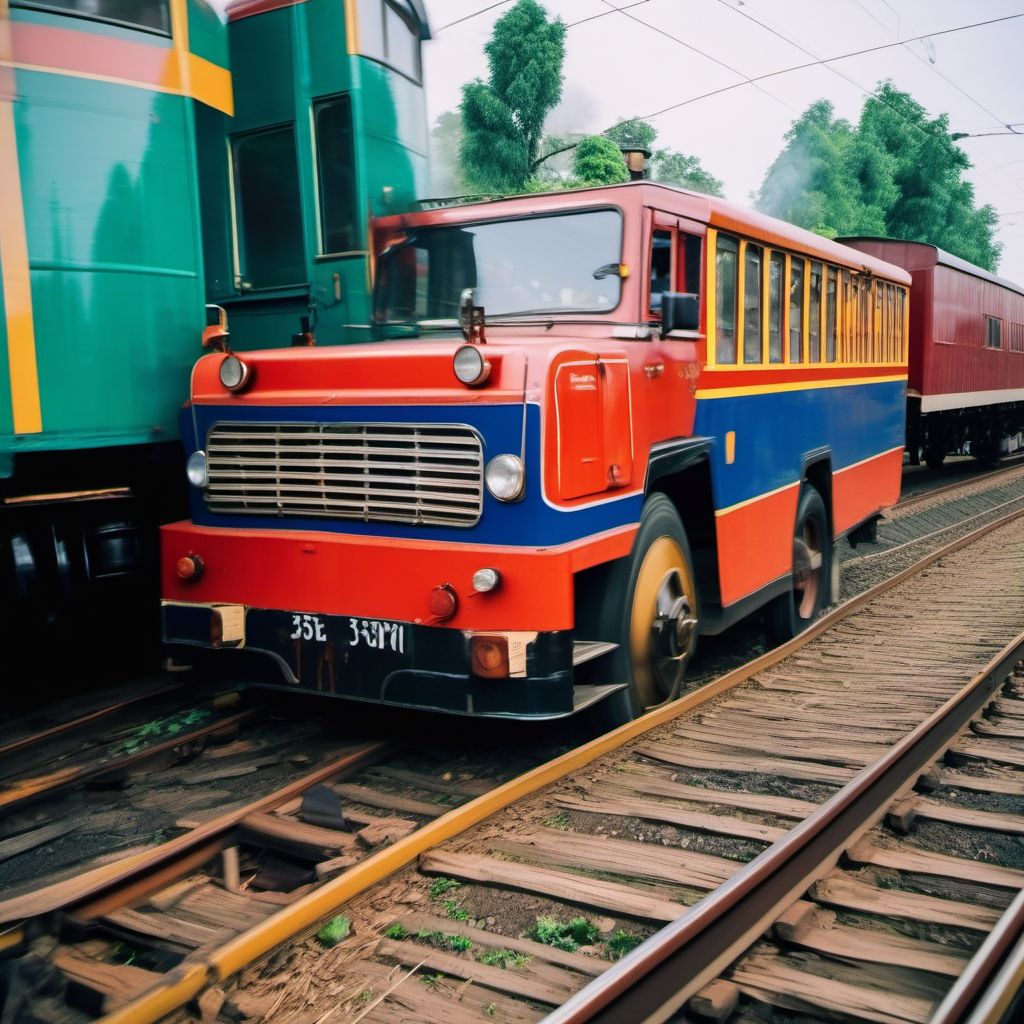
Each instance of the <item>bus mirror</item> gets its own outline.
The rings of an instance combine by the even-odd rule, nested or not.
[[[661,333],[662,337],[675,330],[696,331],[699,327],[699,304],[698,295],[690,293],[663,292],[661,300],[661,314],[662,318]]]

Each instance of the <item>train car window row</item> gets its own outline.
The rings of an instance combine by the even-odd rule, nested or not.
[[[11,6],[43,10],[150,31],[169,36],[171,31],[169,0],[12,0]]]
[[[713,337],[708,340],[715,365],[811,364],[904,364],[907,357],[906,317],[907,292],[905,287],[795,254],[770,248],[709,229],[709,246],[714,245]]]

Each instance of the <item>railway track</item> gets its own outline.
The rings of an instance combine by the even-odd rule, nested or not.
[[[534,1020],[569,1000],[618,955],[655,932],[795,832],[845,785],[936,710],[1020,631],[1024,583],[1016,569],[1024,552],[1016,515],[957,541],[826,617],[803,637],[660,712],[528,772],[475,797],[454,785],[433,819],[393,809],[408,834],[377,832],[377,845],[361,840],[359,815],[375,814],[346,780],[382,755],[373,748],[349,751],[350,760],[292,790],[180,841],[175,849],[108,868],[83,890],[51,892],[49,904],[2,904],[8,943],[28,944],[30,965],[63,1004],[107,1013],[109,1022],[154,1020],[201,997],[206,1008],[226,998],[234,1018],[283,1019],[311,1001],[333,1020],[399,1021],[414,1011],[438,1020],[480,1019]],[[265,981],[254,963],[292,937],[310,932],[343,907],[351,935],[328,954],[316,939],[291,945]],[[326,782],[356,834],[311,821],[323,792],[303,810],[303,795]],[[444,771],[383,775],[392,802],[415,786],[448,786]],[[280,858],[305,866],[305,879],[287,873]],[[224,989],[242,971],[244,986]]]
[[[975,483],[985,485],[1010,473],[1024,465],[1024,454],[1017,453],[1002,459],[997,467],[984,467],[973,461],[962,467],[948,466],[944,469],[933,473],[923,469],[924,481],[918,480],[919,473],[908,473],[904,466],[903,495],[895,508],[904,509],[932,497],[954,492]]]

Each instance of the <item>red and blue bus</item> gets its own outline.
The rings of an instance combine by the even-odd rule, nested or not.
[[[836,540],[865,529],[900,493],[907,372],[908,273],[877,258],[710,197],[645,182],[463,205],[383,218],[374,223],[374,341],[361,345],[208,354],[196,364],[186,416],[192,519],[163,528],[163,636],[173,658],[248,658],[284,685],[360,700],[467,714],[537,718],[564,716],[599,702],[611,720],[623,719],[677,697],[699,633],[716,633],[762,607],[778,640],[794,635],[813,620],[834,590]]]

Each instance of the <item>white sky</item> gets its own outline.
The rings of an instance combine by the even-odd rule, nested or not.
[[[796,116],[818,97],[830,98],[840,116],[856,120],[866,90],[888,77],[934,114],[949,112],[951,132],[1005,132],[1015,122],[1021,134],[970,138],[959,143],[975,165],[970,173],[979,203],[991,202],[1000,214],[999,240],[1005,244],[999,274],[1024,284],[1024,17],[942,36],[939,31],[1024,12],[1023,0],[746,0],[643,0],[624,14],[614,12],[638,0],[541,0],[549,13],[571,23],[606,14],[568,29],[563,100],[547,122],[550,130],[597,133],[624,117],[647,114],[752,76],[929,33],[933,34],[927,51],[921,41],[831,63],[857,85],[820,65],[688,104],[651,120],[659,129],[658,145],[697,155],[708,170],[724,181],[727,198],[744,206],[782,146],[782,137]],[[428,115],[432,122],[443,111],[457,108],[464,82],[487,75],[483,47],[495,22],[512,0],[448,29],[442,26],[494,4],[496,0],[425,0],[435,38],[424,46]],[[738,11],[765,23],[779,35],[748,21]],[[709,58],[731,65],[731,72]]]

